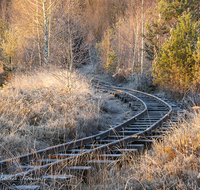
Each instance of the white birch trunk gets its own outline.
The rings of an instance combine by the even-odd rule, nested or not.
[[[44,56],[46,67],[48,63],[48,22],[47,18],[46,5],[46,0],[44,0],[43,4],[43,8],[44,20],[44,33],[45,31],[44,37],[45,43]]]
[[[68,33],[69,37],[68,40],[69,38],[68,44],[68,48],[69,46],[68,51],[68,59],[69,63],[68,61],[69,68],[67,68],[68,72],[68,90],[71,91],[71,77],[72,73],[73,59],[73,49],[72,45],[73,46],[71,33],[70,26],[70,17],[69,19],[70,12],[69,1],[68,4]]]
[[[141,77],[143,77],[143,73],[144,61],[144,0],[142,0],[142,45],[141,60]]]
[[[49,20],[49,29],[48,42],[48,61],[50,58],[50,48],[51,34],[51,12],[49,16],[50,17]],[[50,6],[52,6],[51,0],[50,1]]]
[[[40,36],[39,21],[39,5],[38,0],[36,0],[37,8],[37,14],[36,12],[37,16],[36,14],[37,18],[37,28],[38,42],[38,50],[39,62],[40,66],[42,66],[41,55],[41,50],[40,46],[41,48],[40,41],[41,41]]]
[[[136,53],[138,42],[138,38],[139,28],[138,17],[138,13],[136,18],[137,20],[137,25],[136,36],[135,41],[134,54],[132,68],[132,77],[134,73],[135,62],[136,58]]]

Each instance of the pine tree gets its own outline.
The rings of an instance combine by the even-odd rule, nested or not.
[[[199,27],[198,23],[193,20],[192,14],[188,14],[184,13],[178,20],[176,25],[171,31],[170,39],[166,40],[159,52],[158,56],[154,61],[153,65],[155,69],[154,78],[155,76],[155,82],[173,91],[185,92],[188,89],[193,85],[194,78],[197,73],[196,73],[199,69],[199,64],[195,64],[199,61],[199,55],[194,52],[199,52],[199,46],[199,42],[197,43],[199,35],[199,30],[198,32]]]
[[[184,12],[189,13],[192,15],[192,19],[197,21],[200,17],[199,5],[197,0],[172,0],[174,1],[168,0],[157,0],[158,4],[157,8],[156,6],[156,11],[157,15],[154,20],[154,21],[150,23],[148,22],[146,26],[147,31],[148,31],[146,35],[146,39],[149,43],[145,43],[145,50],[147,53],[147,58],[152,61],[156,58],[157,58],[159,52],[162,45],[162,42],[164,38],[169,37],[170,33],[170,32],[175,25],[179,17],[181,17]]]
[[[22,46],[19,45],[21,40],[21,37],[20,37],[18,28],[13,28],[15,29],[10,28],[10,29],[5,31],[3,38],[0,45],[1,51],[1,59],[3,62],[3,69],[9,71],[11,71],[15,69],[16,68],[17,60],[16,61],[17,55],[22,50]]]
[[[195,67],[193,71],[194,77],[193,84],[196,91],[199,89],[200,89],[200,37],[198,37],[198,39],[197,43],[196,48],[193,54],[193,57],[195,61]]]
[[[113,46],[112,42],[114,38],[115,32],[114,34],[114,29],[108,29],[104,34],[104,36],[102,42],[98,43],[97,42],[96,48],[98,51],[100,55],[100,57],[103,62],[102,61],[102,66],[105,68],[108,73],[114,73],[115,70],[117,65],[118,60],[117,55],[117,54],[113,48],[112,46]]]

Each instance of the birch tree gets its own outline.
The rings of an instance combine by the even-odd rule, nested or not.
[[[28,28],[32,29],[32,31],[31,35],[34,35],[35,28],[36,30],[37,36],[37,40],[39,63],[42,66],[46,65],[46,67],[49,63],[51,51],[50,47],[52,24],[52,19],[51,19],[59,5],[60,1],[58,0],[20,0],[16,6],[19,5],[20,8],[14,8],[17,9],[17,10],[21,8],[22,10],[22,15],[20,19],[21,21],[22,19],[22,23],[26,23],[26,28],[25,26],[26,33]],[[21,18],[24,17],[26,18]]]
[[[141,76],[143,79],[143,74],[144,60],[144,0],[142,0],[142,45],[141,60]]]
[[[72,87],[71,80],[72,73],[74,67],[80,67],[82,63],[89,62],[89,49],[90,45],[86,42],[87,36],[89,32],[89,29],[86,24],[86,19],[82,13],[79,9],[79,4],[71,0],[67,0],[62,5],[62,9],[61,9],[55,13],[54,18],[55,22],[53,24],[51,33],[52,39],[51,47],[53,52],[51,60],[56,60],[61,66],[65,65],[66,70],[65,74],[67,81],[66,85],[69,91],[70,91]]]
[[[137,14],[136,21],[137,25],[136,34],[135,42],[134,51],[133,57],[132,70],[132,78],[134,74],[135,63],[136,59],[136,53],[139,41],[138,42],[139,32],[139,25],[138,20],[138,16]]]

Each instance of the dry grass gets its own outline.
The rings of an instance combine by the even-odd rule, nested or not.
[[[129,186],[133,185],[133,181],[132,183],[131,180],[140,182],[138,184],[141,188],[152,189],[198,189],[200,186],[200,179],[198,178],[199,166],[200,162],[199,158],[200,154],[199,147],[200,149],[200,114],[196,112],[190,115],[190,118],[186,120],[181,124],[179,126],[175,126],[172,135],[165,137],[164,141],[160,142],[155,142],[151,151],[146,154],[141,160],[138,165],[139,169],[132,168],[135,173],[135,179],[132,178],[129,182]]]
[[[53,73],[60,77],[61,82],[54,78],[52,73],[40,72],[24,75],[17,75],[11,79],[11,83],[3,88],[0,92],[0,101],[1,110],[0,123],[1,127],[0,142],[1,157],[11,157],[14,152],[22,153],[26,153],[32,149],[37,149],[46,147],[46,146],[58,143],[64,140],[70,140],[76,137],[79,138],[98,131],[98,125],[101,111],[106,109],[107,113],[109,109],[117,111],[117,108],[109,107],[105,100],[103,105],[95,94],[92,89],[84,79],[74,74],[73,77],[73,86],[71,94],[67,91],[67,87],[62,82],[65,81],[65,77],[58,70]],[[93,168],[92,174],[88,184],[81,183],[81,181],[76,181],[72,189],[77,189],[120,190],[124,189],[129,190],[137,189],[141,190],[176,189],[180,190],[185,189],[200,189],[200,175],[199,171],[200,165],[200,118],[199,107],[195,107],[189,116],[182,124],[175,126],[172,134],[165,137],[162,142],[154,142],[152,149],[141,156],[137,157],[130,155],[124,155],[122,159],[127,160],[126,165],[124,161],[121,169],[119,166]],[[51,189],[60,189],[53,185]]]
[[[91,184],[84,189],[101,189],[133,190],[137,189],[142,190],[147,190],[176,189],[180,190],[187,189],[200,189],[200,172],[199,174],[200,166],[200,113],[197,112],[199,111],[195,111],[189,115],[189,119],[185,120],[181,125],[175,126],[172,135],[166,136],[162,142],[154,142],[152,149],[148,151],[140,157],[135,157],[133,156],[131,160],[129,159],[128,163],[121,168],[117,167],[113,167],[110,169],[105,168],[98,173],[91,180]]]
[[[9,84],[5,85],[0,91],[0,125],[1,129],[0,136],[0,156],[5,157],[6,154],[9,158],[14,152],[22,153],[26,153],[33,149],[41,149],[45,147],[57,144],[57,143],[69,141],[75,138],[81,138],[96,133],[99,127],[99,110],[102,99],[97,94],[96,96],[90,85],[85,80],[83,77],[73,74],[72,79],[72,89],[70,94],[66,84],[67,81],[65,72],[57,69],[56,71],[49,72],[41,71],[43,72],[27,73],[28,74],[19,73],[12,77]]]

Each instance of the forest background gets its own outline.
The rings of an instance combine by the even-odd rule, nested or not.
[[[135,88],[154,87],[157,85],[163,89],[183,93],[190,91],[198,91],[200,80],[200,73],[199,69],[200,57],[199,12],[199,2],[195,0],[186,1],[180,0],[171,1],[169,0],[150,0],[146,1],[138,0],[66,0],[1,0],[0,44],[1,48],[1,64],[5,71],[10,71],[19,68],[22,70],[31,70],[40,66],[47,69],[54,65],[67,68],[68,88],[70,88],[71,74],[74,68],[78,68],[90,63],[96,66],[97,72],[107,73],[118,79],[133,81]]]

